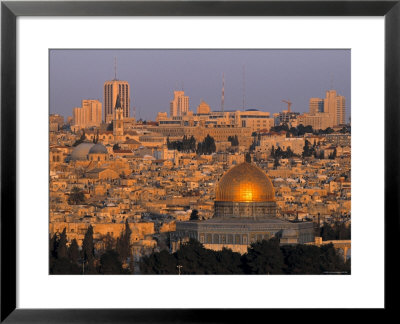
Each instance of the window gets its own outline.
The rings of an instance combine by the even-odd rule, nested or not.
[[[235,235],[235,244],[240,244],[241,242],[240,235]]]

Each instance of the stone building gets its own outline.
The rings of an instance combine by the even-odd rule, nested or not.
[[[276,210],[275,191],[272,183],[268,176],[259,168],[252,163],[244,162],[227,171],[216,186],[216,197],[214,205],[214,217],[204,221],[189,221],[176,223],[176,231],[171,234],[171,250],[176,251],[181,243],[191,238],[198,239],[207,249],[220,250],[225,247],[235,252],[246,253],[249,245],[254,242],[273,237],[279,237],[281,244],[296,244],[314,241],[314,226],[312,222],[289,222],[276,217]]]

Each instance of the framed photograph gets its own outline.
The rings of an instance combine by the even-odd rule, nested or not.
[[[13,322],[227,322],[239,313],[264,312],[269,309],[330,308],[391,309],[395,278],[390,256],[395,255],[393,237],[398,236],[398,139],[400,4],[396,1],[251,1],[127,1],[123,2],[3,1],[1,5],[1,169],[1,321]]]

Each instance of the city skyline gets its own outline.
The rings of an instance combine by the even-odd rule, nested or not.
[[[103,91],[105,82],[114,79],[116,74],[117,79],[128,82],[130,86],[130,115],[134,116],[133,107],[136,107],[136,119],[155,120],[157,112],[169,112],[174,91],[184,90],[189,99],[189,109],[195,112],[202,99],[208,103],[213,111],[221,110],[222,80],[224,73],[224,110],[242,110],[244,101],[244,109],[257,109],[273,113],[288,109],[283,100],[289,100],[293,103],[291,111],[308,112],[310,98],[317,97],[323,98],[327,90],[333,89],[346,98],[346,122],[348,122],[351,111],[350,74],[350,50],[50,50],[50,113],[57,113],[66,117],[72,115],[72,109],[80,105],[81,101],[87,99],[96,99],[104,103]],[[115,58],[118,65],[115,71]]]

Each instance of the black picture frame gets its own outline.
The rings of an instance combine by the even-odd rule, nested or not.
[[[219,309],[215,310],[175,309],[46,309],[16,309],[16,190],[16,126],[16,18],[20,16],[385,16],[385,194],[385,310],[392,310],[396,308],[394,294],[399,282],[393,263],[398,253],[393,239],[399,237],[399,210],[400,200],[399,183],[400,175],[399,171],[400,81],[400,1],[275,1],[127,1],[123,2],[103,1],[1,1],[1,242],[1,322],[10,323],[98,323],[126,322],[147,323],[152,322],[165,323],[232,322],[244,313],[249,320],[265,316],[264,310]]]

